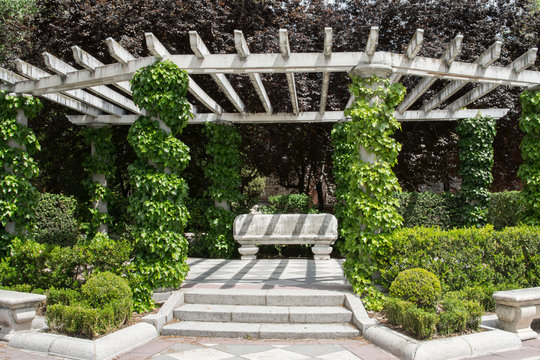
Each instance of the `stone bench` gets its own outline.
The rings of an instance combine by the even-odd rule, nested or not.
[[[314,255],[314,259],[319,260],[330,259],[329,255],[332,251],[331,245],[335,242],[338,236],[337,224],[337,220],[332,214],[276,214],[272,215],[262,214],[245,214],[237,217],[234,222],[233,231],[234,239],[242,246],[238,249],[242,259],[255,259],[258,251],[257,245],[279,245],[302,244],[313,244],[312,250]]]
[[[4,290],[0,290],[0,339],[5,337],[10,334],[17,331],[32,330],[32,322],[35,318],[37,305],[46,300],[46,296],[43,295]]]
[[[538,334],[531,328],[531,324],[534,319],[540,317],[540,287],[536,287],[531,288],[494,292],[493,297],[496,303],[496,313],[499,319],[500,328],[507,331],[516,333],[522,341],[538,337]]]

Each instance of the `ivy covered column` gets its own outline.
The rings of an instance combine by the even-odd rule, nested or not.
[[[210,180],[210,186],[207,191],[207,195],[214,201],[215,206],[208,209],[206,214],[210,227],[206,240],[208,253],[213,257],[230,258],[235,256],[236,244],[233,238],[232,229],[235,214],[231,209],[231,204],[240,200],[242,196],[241,191],[241,167],[240,152],[241,136],[235,126],[231,124],[213,123],[205,123],[204,132],[208,139],[206,152],[209,156],[209,161],[204,170],[206,178]]]
[[[459,137],[458,145],[459,149],[459,156],[461,164],[460,169],[460,174],[462,178],[461,195],[462,193],[464,203],[461,210],[465,225],[470,226],[482,226],[487,224],[487,215],[490,196],[489,195],[489,188],[493,180],[492,172],[493,162],[493,143],[496,133],[496,122],[493,118],[483,117],[480,114],[474,118],[464,119],[460,119],[456,128],[457,133]]]
[[[38,175],[37,165],[31,155],[40,150],[40,146],[34,134],[27,126],[27,118],[35,117],[41,108],[41,104],[38,99],[31,97],[21,97],[11,96],[4,92],[0,92],[0,158],[2,165],[0,169],[0,219],[3,229],[0,235],[0,258],[5,255],[12,237],[25,228],[29,223],[33,213],[32,208],[37,196],[37,192],[30,180]]]
[[[187,263],[187,242],[182,233],[189,216],[184,200],[187,196],[188,188],[186,181],[180,175],[190,161],[189,148],[174,136],[180,134],[191,116],[189,103],[186,98],[189,80],[186,72],[181,70],[173,63],[167,60],[138,70],[131,81],[134,102],[141,108],[145,108],[149,117],[141,116],[129,129],[128,140],[139,159],[128,168],[133,192],[130,198],[129,211],[135,222],[133,235],[135,239],[135,257],[132,263],[132,284],[136,310],[143,311],[153,308],[154,304],[151,297],[153,290],[160,288],[179,288],[189,269]]]
[[[108,181],[111,181],[115,172],[115,149],[112,143],[112,127],[105,125],[90,127],[84,130],[84,135],[91,148],[91,156],[85,161],[84,166],[90,177],[84,182],[89,191],[91,206],[90,210],[91,216],[90,224],[91,226],[90,233],[93,234],[96,232],[104,234],[108,234],[108,226],[112,223],[112,219],[108,212],[108,204],[111,199],[111,192],[107,185]]]
[[[362,293],[371,282],[373,274],[377,271],[377,260],[385,258],[388,241],[385,235],[401,224],[402,219],[397,211],[398,201],[396,195],[402,190],[391,168],[397,163],[397,157],[401,146],[391,136],[401,126],[394,116],[394,109],[404,97],[405,89],[401,84],[391,84],[388,78],[374,77],[367,78],[354,77],[350,90],[355,99],[351,107],[346,110],[345,115],[351,118],[350,122],[336,124],[332,133],[335,148],[334,159],[334,169],[337,186],[336,194],[338,205],[336,214],[340,220],[340,231],[345,240],[344,248],[347,258],[344,264],[344,270],[355,292]]]
[[[533,91],[525,91],[521,94],[522,116],[519,121],[520,128],[525,134],[520,146],[523,162],[518,171],[518,175],[522,180],[524,185],[521,194],[522,199],[526,206],[527,211],[526,215],[525,222],[531,225],[540,225],[540,89]]]

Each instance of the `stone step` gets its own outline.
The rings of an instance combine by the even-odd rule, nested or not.
[[[214,322],[181,321],[168,324],[163,327],[160,335],[168,336],[220,337],[237,338],[270,339],[325,339],[352,338],[360,336],[359,330],[350,324],[290,324],[262,323]]]
[[[255,289],[199,289],[186,290],[184,296],[185,303],[190,304],[242,305],[290,306],[341,306],[344,301],[344,293],[336,291],[301,289],[290,290],[276,289],[265,290]]]
[[[352,319],[352,313],[348,310],[342,307],[334,306],[322,306],[318,307],[310,306],[298,306],[294,307],[282,306],[261,306],[239,305],[192,304],[186,304],[175,309],[174,314],[175,318],[182,321],[206,321],[260,323],[349,323]]]

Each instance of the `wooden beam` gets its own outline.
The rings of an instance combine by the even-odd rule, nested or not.
[[[64,91],[64,94],[69,96],[86,104],[107,113],[115,115],[122,115],[127,114],[125,110],[100,98],[90,94],[83,90],[78,89],[74,90],[68,90]],[[29,78],[34,80],[49,77],[49,73],[19,59],[17,59],[16,62],[17,69],[20,73]]]
[[[133,101],[103,85],[99,85],[97,86],[89,87],[88,90],[110,102],[139,115],[143,115],[146,113],[140,110],[133,102]],[[77,71],[77,69],[60,59],[47,52],[42,53],[45,65],[51,70],[57,74],[66,75],[71,72]]]
[[[230,113],[224,113],[220,115],[209,113],[199,113],[192,119],[190,119],[189,124],[201,124],[207,122],[224,122],[244,124],[279,123],[316,123],[346,121],[343,111],[328,111],[323,114],[316,112],[302,112],[298,114],[284,113],[277,113],[273,114],[263,113],[252,113],[248,114]],[[404,122],[415,121],[454,121],[463,118],[472,118],[480,114],[494,118],[499,118],[506,115],[509,109],[474,109],[472,110],[461,110],[454,112],[443,110],[436,110],[428,113],[421,111],[407,111],[402,114],[395,114],[398,121]],[[95,123],[117,125],[130,125],[137,119],[137,115],[126,115],[119,117],[108,115],[103,115],[96,118],[78,115],[69,116],[70,122],[80,125],[87,125]]]
[[[264,108],[267,113],[272,113],[273,109],[270,101],[262,81],[260,74],[256,73],[249,73],[248,75],[253,86]],[[250,51],[247,43],[241,30],[234,30],[234,36],[235,46],[237,51],[239,55],[242,59],[246,59],[250,55]]]
[[[320,114],[324,114],[326,110],[327,99],[329,83],[330,73],[326,72],[323,72],[322,77],[321,95],[320,104],[320,111],[319,109]],[[324,38],[323,52],[326,57],[330,57],[332,54],[332,28],[327,27],[323,30],[325,31]]]
[[[424,36],[424,29],[416,29],[416,30],[407,47],[405,51],[405,56],[410,60],[416,57],[422,48]],[[391,83],[399,82],[403,74],[398,73],[394,73],[390,78]]]
[[[426,111],[430,111],[435,108],[441,104],[460,90],[469,82],[466,81],[453,81],[447,85],[437,94],[424,105],[420,110]],[[484,53],[477,58],[474,63],[478,64],[484,68],[490,65],[494,62],[500,57],[502,46],[502,42],[497,41],[484,51]]]
[[[211,75],[213,79],[229,100],[233,105],[238,112],[242,113],[246,112],[245,106],[243,102],[230,83],[227,78],[223,73],[212,73]],[[190,44],[192,50],[198,58],[203,59],[210,54],[206,46],[196,31],[189,31],[190,40]]]
[[[294,76],[294,72],[286,72],[286,76],[291,100],[293,114],[297,115],[299,113],[299,109]],[[284,58],[289,58],[291,55],[290,46],[288,36],[288,31],[285,29],[279,29],[279,41],[281,56]]]
[[[62,94],[56,93],[49,94],[45,94],[40,96],[52,102],[59,104],[63,106],[77,111],[83,114],[89,115],[94,117],[102,114],[97,108],[91,107],[76,100],[68,96]],[[0,68],[0,79],[9,84],[14,84],[18,82],[27,80],[27,78],[12,72],[4,68]]]
[[[407,110],[411,106],[438,80],[437,77],[430,77],[421,79],[414,89],[408,94],[402,102],[398,105],[397,110],[400,114]],[[441,58],[445,63],[444,67],[449,67],[452,63],[459,55],[461,51],[462,45],[463,35],[457,35],[446,48],[441,57]]]
[[[331,57],[325,57],[323,53],[291,53],[288,58],[278,54],[253,54],[242,60],[238,54],[210,54],[202,60],[193,55],[172,55],[171,60],[190,74],[235,73],[267,73],[308,72],[348,72],[360,62],[370,63],[365,52],[355,52],[333,53]],[[516,74],[512,69],[496,66],[490,66],[484,69],[480,65],[455,61],[448,67],[445,60],[420,57],[409,59],[404,55],[385,52],[376,52],[371,59],[371,63],[387,63],[399,74],[426,77],[436,77],[440,79],[470,81],[508,86],[529,87],[540,84],[540,72],[526,70]],[[130,79],[137,69],[154,63],[160,59],[152,56],[129,61],[126,65],[115,63],[99,67],[94,70],[82,70],[63,76],[55,75],[35,81],[23,81],[9,87],[9,91],[19,93],[29,93],[36,95],[97,85],[109,84]]]
[[[366,52],[368,56],[373,56],[376,50],[377,44],[378,46],[379,27],[375,26],[372,26],[369,33],[368,40],[366,46],[365,52]]]
[[[90,70],[94,70],[99,67],[106,65],[85,51],[81,48],[77,46],[72,46],[73,55],[75,62],[84,68]],[[130,85],[128,81],[124,81],[120,82],[111,84],[119,89],[130,95],[132,94]]]
[[[455,111],[464,107],[478,99],[486,95],[497,88],[500,85],[492,84],[482,84],[445,107],[445,110]],[[538,49],[536,48],[532,48],[511,63],[507,68],[516,74],[523,72],[528,67],[534,65]]]

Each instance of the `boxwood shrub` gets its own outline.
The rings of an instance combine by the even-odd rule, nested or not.
[[[415,303],[418,307],[435,309],[441,295],[441,287],[439,279],[432,273],[424,269],[418,268],[401,271],[391,285],[389,291],[390,296],[396,297],[408,301]]]
[[[460,196],[451,193],[411,192],[404,192],[399,195],[400,206],[398,210],[403,219],[403,223],[402,227],[412,228],[417,226],[432,227],[439,227],[443,229],[449,229],[463,226],[463,219],[457,211],[461,205]],[[524,216],[525,208],[519,199],[520,193],[516,191],[504,191],[489,194],[490,199],[488,207],[487,221],[497,229],[501,229],[505,227],[517,226]]]
[[[53,304],[48,304],[45,315],[49,326],[52,330],[69,335],[79,336],[91,339],[110,332],[116,330],[131,319],[133,308],[132,292],[126,280],[109,272],[105,272],[96,275],[89,279],[87,283],[83,285],[79,296],[71,291],[53,291]]]
[[[420,267],[435,273],[439,278],[445,291],[462,289],[468,286],[484,286],[488,284],[511,284],[515,287],[534,287],[540,285],[540,228],[531,226],[511,227],[498,231],[491,226],[480,228],[464,228],[445,231],[437,228],[418,227],[411,229],[402,229],[395,232],[389,237],[389,247],[385,257],[379,257],[379,267],[384,285],[391,284],[398,273],[406,269]]]

